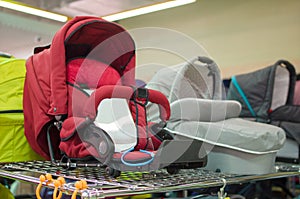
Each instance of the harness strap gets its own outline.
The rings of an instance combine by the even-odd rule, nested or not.
[[[146,142],[146,147],[145,145],[144,149],[149,149],[153,150],[154,149],[152,141],[150,137],[149,136],[149,130],[148,125],[146,105],[148,104],[149,100],[149,94],[148,89],[144,88],[141,88],[131,87],[133,90],[133,94],[131,100],[133,101],[136,111],[136,124],[137,132],[139,132],[139,127],[138,129],[139,123],[139,110],[138,105],[139,105],[143,108],[145,115],[145,124]],[[138,144],[139,142],[139,136],[138,138]],[[140,100],[144,100],[144,102],[142,101]]]
[[[232,76],[231,80],[233,84],[241,96],[248,108],[253,117],[256,117],[256,114],[251,105],[242,89],[239,85],[237,81],[235,76]]]

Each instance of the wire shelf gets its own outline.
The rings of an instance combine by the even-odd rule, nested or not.
[[[67,194],[72,194],[75,189],[74,182],[84,179],[88,185],[87,189],[79,191],[78,193],[83,198],[103,198],[115,196],[130,195],[185,190],[200,188],[216,187],[224,185],[224,178],[228,184],[234,184],[283,177],[299,175],[299,166],[292,166],[284,164],[278,164],[276,167],[278,172],[262,175],[249,175],[227,174],[204,170],[205,169],[183,169],[177,174],[170,175],[165,169],[149,172],[122,172],[120,176],[116,178],[111,177],[106,174],[105,169],[102,165],[95,165],[92,167],[87,166],[85,167],[78,167],[72,170],[68,170],[60,166],[55,165],[49,161],[33,161],[29,162],[21,162],[4,164],[0,165],[0,176],[17,180],[38,184],[40,183],[39,176],[47,173],[52,175],[54,180],[60,176],[65,178],[67,182],[61,190]],[[54,184],[42,184],[46,187],[54,188]]]

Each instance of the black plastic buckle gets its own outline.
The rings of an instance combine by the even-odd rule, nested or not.
[[[147,104],[149,100],[149,96],[148,89],[146,88],[137,88],[134,92],[133,98],[134,102],[135,102],[143,106],[147,105]],[[144,101],[141,101],[142,100]]]

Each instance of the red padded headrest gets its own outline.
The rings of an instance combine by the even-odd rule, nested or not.
[[[76,59],[72,60],[67,64],[67,81],[73,84],[81,85],[82,87],[86,87],[91,89],[98,88],[104,85],[116,85],[121,83],[121,78],[118,72],[112,67],[104,63],[99,61],[81,58]]]

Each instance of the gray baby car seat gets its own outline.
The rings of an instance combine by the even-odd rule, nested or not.
[[[161,69],[150,81],[147,85],[148,88],[158,90],[168,97],[171,108],[171,116],[166,128],[174,134],[174,137],[200,140],[204,142],[201,149],[206,151],[208,155],[207,169],[225,172],[243,174],[260,174],[272,172],[274,168],[275,159],[277,151],[282,148],[285,140],[285,133],[281,128],[267,124],[257,123],[251,121],[238,118],[241,110],[241,106],[239,102],[232,100],[224,100],[222,83],[218,66],[213,60],[207,57],[198,57],[186,63]],[[154,121],[157,117],[157,111],[150,111],[156,109],[155,105],[149,105],[149,118]]]

